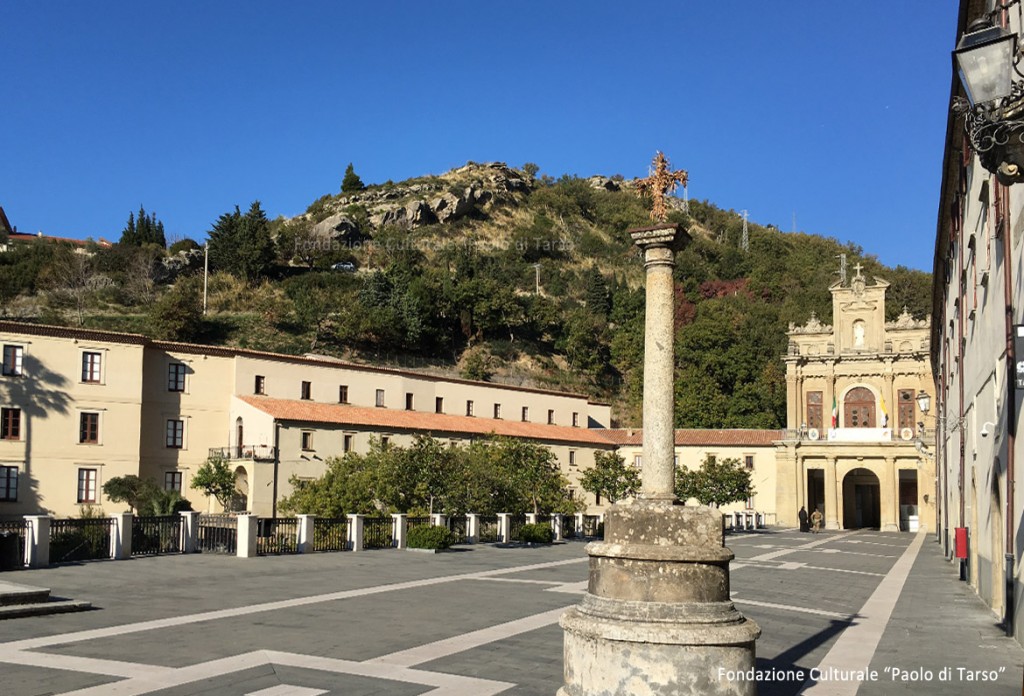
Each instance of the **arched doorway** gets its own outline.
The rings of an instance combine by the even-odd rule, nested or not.
[[[231,503],[231,509],[234,511],[243,511],[248,509],[249,489],[248,473],[244,466],[238,466],[235,471],[235,491]]]
[[[856,387],[847,393],[844,400],[844,418],[843,427],[852,428],[875,428],[875,395],[865,387]]]
[[[845,529],[868,528],[880,528],[880,483],[878,477],[871,471],[865,468],[857,468],[848,473],[843,480],[843,525]]]

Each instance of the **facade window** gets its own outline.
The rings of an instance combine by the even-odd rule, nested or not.
[[[97,503],[97,489],[98,471],[94,468],[80,468],[78,471],[78,484],[77,503]]]
[[[19,376],[23,374],[23,347],[16,345],[3,345],[3,353],[2,374],[5,376]]]
[[[343,434],[343,452],[347,453],[353,450],[353,434]]]
[[[577,412],[573,412],[571,421],[572,423],[572,427],[579,427],[579,415]]]
[[[752,496],[746,500],[746,508],[749,509],[754,509],[755,505],[755,498],[756,497]]]
[[[673,458],[674,467],[678,467],[679,463],[679,455],[675,454]]]
[[[84,444],[99,444],[99,420],[100,414],[95,412],[84,412],[80,414],[80,428],[79,443]]]
[[[569,450],[569,466],[573,467],[576,466],[576,450]]]
[[[601,496],[600,492],[596,492],[598,493],[595,493],[595,505],[601,505]]]
[[[180,493],[182,489],[182,473],[178,471],[166,471],[164,477],[164,489],[170,491],[175,491]]]
[[[474,402],[471,400],[467,400],[466,405],[466,416],[472,417],[474,414]]]
[[[261,375],[255,375],[254,393],[258,395],[263,395],[266,393],[265,388],[265,376]]]
[[[521,418],[522,422],[529,422],[529,408],[525,406],[521,410]]]
[[[748,469],[754,469],[754,455],[745,455],[744,459],[745,463],[745,467]]]
[[[348,385],[339,385],[339,403],[344,404],[348,404],[349,400]]]
[[[715,454],[708,454],[706,457],[706,461],[710,464],[715,464],[717,461],[717,455]]]
[[[382,447],[387,447],[390,443],[390,436],[381,436],[381,443]]]
[[[823,426],[823,393],[820,391],[810,391],[806,393],[806,423],[809,428],[816,429],[820,432]]]
[[[15,466],[0,466],[0,502],[17,502],[18,480],[18,468]]]
[[[301,381],[301,389],[300,398],[304,400],[311,400],[311,382],[307,381]]]
[[[875,398],[873,393],[865,387],[856,387],[848,392],[844,400],[845,412],[844,427],[856,427],[875,428]]]
[[[185,392],[185,382],[186,366],[181,363],[171,363],[168,367],[168,391],[173,392]]]
[[[84,352],[82,355],[82,382],[89,383],[99,383],[101,380],[101,369],[102,357],[100,352]]]
[[[313,431],[302,431],[301,436],[301,449],[304,451],[310,451],[314,449],[313,442]]]
[[[638,454],[634,456],[634,460],[633,464],[635,468],[642,468],[643,460],[642,455]]]
[[[496,403],[493,408],[493,417],[496,419],[501,419],[501,405]]]
[[[555,410],[549,409],[547,413],[547,424],[551,425],[555,423]]]
[[[4,408],[0,410],[0,439],[7,440],[20,440],[21,409],[15,408]]]
[[[375,403],[377,407],[385,407],[385,391],[382,389],[377,389],[376,392]]]
[[[166,422],[166,447],[179,449],[183,448],[184,434],[184,421],[177,419],[168,419]]]
[[[435,413],[442,414],[444,413],[443,397],[435,397]]]
[[[901,430],[905,428],[915,429],[915,396],[913,390],[900,390],[898,393],[898,426]]]
[[[405,409],[410,411],[414,409],[414,397],[413,393],[406,393],[405,398]]]

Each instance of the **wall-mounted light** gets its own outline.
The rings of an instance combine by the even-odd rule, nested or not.
[[[993,431],[995,427],[995,423],[991,422],[985,422],[982,427],[979,434],[983,437],[988,437]]]
[[[1020,118],[1024,109],[1024,82],[1014,79],[1012,70],[1023,77],[1016,67],[1021,57],[1018,47],[1018,35],[993,24],[994,13],[990,13],[971,23],[953,53],[954,62],[967,96],[966,100],[957,98],[953,106],[954,113],[964,118],[964,124],[972,149],[978,154],[980,163],[986,170],[995,174],[1001,184],[1010,185],[1024,179],[1024,121]],[[1010,0],[1001,10],[1021,0]]]

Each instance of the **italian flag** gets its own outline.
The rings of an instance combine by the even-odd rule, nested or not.
[[[831,427],[836,429],[838,422],[838,408],[836,398],[833,394],[832,412],[831,421]]]

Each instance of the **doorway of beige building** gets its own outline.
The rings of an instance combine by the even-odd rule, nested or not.
[[[806,510],[809,516],[816,509],[821,509],[823,516],[825,513],[825,473],[823,469],[808,469],[806,473],[807,477],[806,486]]]
[[[899,474],[899,511],[900,515],[899,526],[901,531],[917,532],[920,524],[918,502],[918,474],[917,470],[900,469]]]
[[[848,473],[843,479],[843,525],[846,529],[869,528],[880,528],[881,507],[880,502],[880,485],[878,477],[870,470],[863,468],[857,468]]]

